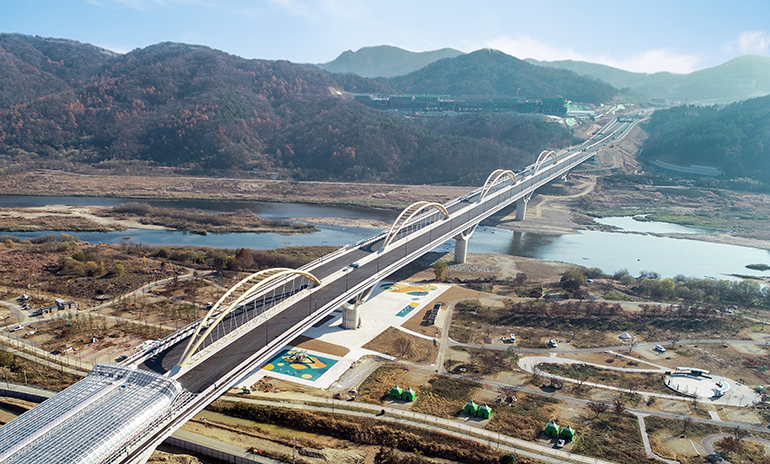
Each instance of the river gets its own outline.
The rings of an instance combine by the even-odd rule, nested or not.
[[[496,253],[567,262],[588,267],[597,267],[608,273],[626,268],[633,276],[645,271],[654,271],[665,277],[676,276],[726,278],[730,273],[766,277],[770,273],[746,269],[745,265],[755,263],[770,263],[770,251],[748,247],[649,235],[650,233],[683,234],[701,234],[714,232],[666,223],[637,221],[626,217],[598,219],[599,223],[611,225],[631,233],[592,231],[556,236],[517,232],[493,227],[479,227],[469,243],[469,253]],[[128,241],[150,245],[199,246],[231,248],[271,249],[292,246],[322,245],[339,246],[350,244],[377,233],[378,229],[325,225],[319,225],[317,233],[294,235],[243,233],[211,234],[204,236],[175,231],[136,229],[118,232],[73,234],[83,240],[93,243],[124,243]],[[359,207],[234,201],[164,200],[147,202],[153,205],[180,208],[195,208],[208,211],[227,211],[248,210],[267,218],[330,217],[373,219],[390,222],[397,216],[397,212]],[[80,206],[96,205],[111,206],[136,200],[80,197],[2,197],[0,207],[15,208],[61,204]],[[455,243],[451,240],[437,248],[438,251],[451,251]],[[12,234],[22,238],[37,236],[45,232]]]

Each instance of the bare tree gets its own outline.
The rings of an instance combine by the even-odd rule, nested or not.
[[[688,416],[683,421],[683,429],[682,434],[685,434],[688,428],[691,424],[692,422],[692,418]]]
[[[738,426],[736,426],[733,430],[732,432],[734,437],[738,442],[749,435],[748,431]]]
[[[612,408],[618,418],[619,416],[625,412],[626,408],[624,402],[619,398],[618,398],[614,400],[612,404]]]
[[[628,347],[628,354],[630,355],[633,351],[635,347],[636,347],[638,342],[634,340],[632,340]]]
[[[585,381],[589,378],[589,374],[587,373],[583,373],[577,378],[576,379],[576,388],[581,389]]]
[[[672,348],[673,347],[674,347],[679,340],[681,340],[681,334],[677,333],[674,333],[670,338]]]
[[[593,412],[594,412],[596,419],[600,415],[608,410],[610,406],[607,402],[603,401],[592,401],[587,404],[587,408]]]
[[[535,384],[539,383],[541,375],[542,375],[542,371],[539,365],[534,365],[533,368],[531,378],[533,384]]]

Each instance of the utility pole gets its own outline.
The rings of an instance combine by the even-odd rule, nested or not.
[[[293,448],[292,455],[292,464],[296,464],[296,440],[294,436],[292,438],[292,444]]]

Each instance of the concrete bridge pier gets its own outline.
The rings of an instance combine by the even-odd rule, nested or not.
[[[359,309],[362,301],[358,301],[355,303],[344,303],[342,306],[343,311],[342,324],[342,329],[355,329],[359,328],[360,324],[360,313]]]
[[[516,201],[516,214],[515,219],[518,221],[522,221],[525,219],[527,204],[529,200],[528,198],[523,198]]]
[[[476,229],[477,225],[474,226],[467,230],[461,233],[454,237],[455,243],[454,262],[460,264],[465,263],[467,258],[467,254],[468,242],[471,236]]]
[[[461,235],[456,237],[455,238],[455,242],[454,261],[457,263],[465,263],[467,258],[467,251],[469,236],[467,239]]]
[[[374,292],[379,286],[381,281],[378,281],[369,288],[342,305],[343,317],[341,326],[345,329],[354,330],[361,327],[360,306],[370,298]]]

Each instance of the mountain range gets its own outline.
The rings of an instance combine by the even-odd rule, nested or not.
[[[388,80],[367,79],[351,74],[332,74],[313,66],[280,61],[248,60],[206,47],[166,42],[122,54],[74,41],[0,33],[0,175],[37,167],[72,170],[147,173],[152,166],[169,166],[180,172],[213,175],[227,171],[269,172],[296,179],[405,182],[452,182],[475,183],[500,166],[519,167],[532,161],[541,149],[562,147],[573,142],[569,130],[536,119],[508,116],[506,121],[518,120],[502,133],[520,138],[520,143],[501,143],[488,137],[489,130],[469,130],[479,126],[477,116],[460,117],[452,127],[469,127],[455,132],[366,107],[353,100],[352,93],[398,93]],[[567,71],[557,71],[580,80],[585,79]]]
[[[404,94],[448,94],[454,96],[520,97],[550,97],[561,96],[570,100],[596,104],[609,101],[617,94],[617,90],[610,85],[596,79],[578,75],[572,71],[536,66],[499,51],[490,49],[484,49],[449,59],[439,60],[407,75],[382,80]]]
[[[463,52],[449,48],[432,51],[420,52],[412,52],[396,47],[384,45],[372,47],[364,47],[354,52],[350,50],[344,52],[331,62],[318,64],[320,68],[333,73],[350,73],[365,77],[391,77],[404,75],[422,68],[435,61],[445,58],[453,58],[463,54]]]
[[[549,62],[526,59],[530,63],[540,66],[551,67],[573,71],[581,75],[594,77],[608,83],[617,88],[628,90],[648,98],[665,100],[671,102],[707,104],[727,103],[770,94],[770,57],[753,55],[745,55],[733,59],[717,66],[700,70],[687,74],[679,74],[664,72],[650,74],[630,72],[604,65],[580,61],[555,61]]]
[[[357,93],[420,93],[496,97],[564,97],[574,101],[598,104],[611,101],[618,89],[593,77],[586,77],[569,70],[534,65],[497,51],[485,50],[439,59],[408,75],[373,79],[350,74],[331,73],[314,66],[280,61],[248,60],[203,46],[163,43],[121,54],[76,41],[0,33],[0,175],[33,168],[140,173],[152,172],[151,167],[169,167],[180,173],[210,175],[260,172],[301,180],[477,183],[499,166],[517,168],[529,163],[542,149],[563,147],[575,142],[568,128],[539,119],[511,114],[475,114],[443,119],[406,117],[369,108],[352,98]],[[691,106],[659,112],[647,127],[651,134],[643,153],[669,162],[718,165],[730,176],[750,176],[768,182],[764,160],[768,157],[767,100],[757,99],[723,109]],[[767,60],[761,57],[742,57],[721,66],[684,76],[706,93],[722,88],[741,70],[752,93],[766,87],[759,73]],[[677,75],[640,76],[619,71],[616,83],[642,90],[648,77],[675,79]],[[682,95],[686,87],[666,83],[669,95]],[[613,69],[600,67],[611,77]]]
[[[600,80],[618,89],[663,103],[704,104],[727,103],[770,94],[770,57],[754,55],[744,55],[719,65],[686,74],[663,72],[649,74],[632,72],[605,65],[581,61],[564,60],[560,61],[540,61],[529,58],[522,60],[535,66],[569,70],[580,75]],[[451,49],[446,49],[417,53],[390,46],[364,47],[356,52],[346,51],[332,62],[318,65],[324,69],[338,73],[349,73],[367,77],[392,77],[391,83],[401,91],[412,93],[445,93],[455,95],[462,93],[478,94],[499,91],[504,84],[490,85],[490,78],[483,78],[479,85],[472,79],[461,80],[430,76],[430,65],[442,70],[452,72],[452,68],[471,61],[464,53]],[[504,83],[505,70],[496,69],[487,71]],[[508,95],[515,94],[520,84],[510,85],[501,94]],[[578,93],[577,101],[592,101]],[[519,95],[536,95],[538,88],[534,93],[524,93]],[[507,55],[510,64],[514,58]],[[411,73],[411,78],[403,77]],[[441,58],[454,58],[447,61]],[[531,73],[532,67],[525,72]]]

